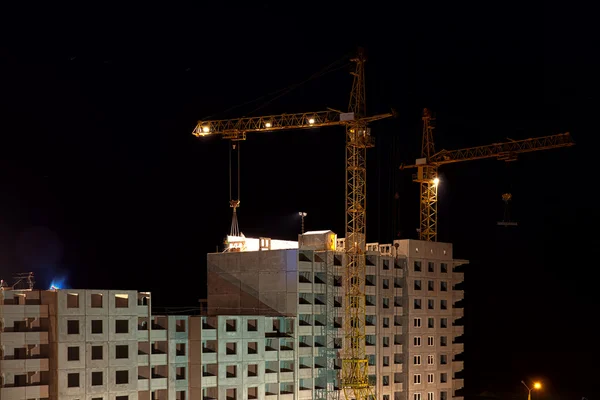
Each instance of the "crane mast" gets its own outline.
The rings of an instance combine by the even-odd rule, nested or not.
[[[209,120],[199,121],[192,132],[197,137],[219,135],[234,142],[246,140],[246,134],[250,132],[266,132],[343,125],[346,130],[346,154],[345,177],[346,181],[345,228],[346,278],[345,283],[344,351],[342,361],[341,383],[346,399],[364,400],[374,398],[374,393],[368,379],[368,360],[366,356],[365,316],[366,218],[366,149],[375,146],[367,126],[369,122],[391,117],[394,113],[389,113],[366,117],[364,66],[365,60],[363,51],[359,50],[357,57],[351,59],[356,65],[353,75],[353,82],[347,114],[334,110],[306,113],[288,114],[220,120]],[[239,199],[229,201],[233,211],[233,216],[237,226],[236,211],[240,203]]]
[[[365,114],[366,107],[365,96],[364,67],[365,58],[363,53],[359,52],[358,56],[352,60],[357,65],[353,77],[353,83],[349,106],[349,113],[354,113],[355,118],[346,127],[346,221],[345,244],[346,259],[345,304],[344,332],[345,336],[345,353],[342,362],[342,385],[346,399],[369,399],[373,394],[368,377],[368,361],[366,356],[365,327],[365,310],[366,224],[366,149],[374,145],[365,121],[361,119]]]
[[[435,241],[437,233],[437,197],[439,178],[437,165],[430,163],[419,165],[415,181],[420,183],[420,219],[419,232],[420,240]],[[422,118],[423,124],[421,159],[430,160],[435,153],[435,148],[433,138],[434,123],[435,119],[428,109],[424,109]]]
[[[423,132],[421,156],[414,165],[401,165],[400,169],[416,168],[417,172],[413,177],[413,181],[420,183],[420,212],[419,239],[427,241],[437,241],[437,206],[438,198],[437,194],[439,181],[438,174],[438,168],[446,164],[492,158],[507,162],[516,160],[519,154],[573,146],[575,143],[568,132],[559,134],[541,137],[524,139],[454,150],[443,150],[435,152],[433,137],[434,123],[435,119],[427,108],[423,111]]]

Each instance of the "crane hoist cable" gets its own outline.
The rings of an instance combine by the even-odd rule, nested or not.
[[[237,213],[237,209],[240,205],[240,187],[241,189],[240,178],[241,171],[240,162],[240,141],[232,141],[229,150],[229,187],[230,197],[229,202],[230,206],[233,210],[232,220],[230,230],[230,236],[241,236]],[[274,101],[288,94],[295,89],[313,80],[347,67],[353,63],[346,62],[340,66],[336,66],[341,62],[347,60],[349,53],[348,53],[302,81],[272,92],[266,95],[260,97],[254,100],[245,102],[227,109],[219,114],[224,114],[235,109],[258,101],[272,95],[277,95],[246,114],[249,115],[265,107]],[[237,188],[236,199],[233,198],[233,167],[232,150],[237,152]]]
[[[240,201],[241,185],[240,181],[241,163],[240,165],[241,158],[240,143],[232,141],[229,147],[229,195],[230,199],[229,202],[230,206],[233,210],[232,220],[231,225],[230,232],[230,236],[240,236],[241,234],[239,228],[238,220],[237,215],[237,209],[240,205]],[[233,170],[232,166],[233,162],[232,151],[237,151],[237,172],[236,176],[237,184],[236,199],[233,198],[233,178],[232,180]]]

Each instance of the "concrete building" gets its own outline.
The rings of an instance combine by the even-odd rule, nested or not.
[[[208,254],[208,296],[205,316],[175,316],[151,315],[151,293],[126,290],[18,290],[5,287],[0,292],[0,400],[147,400],[338,399],[340,394],[341,357],[345,345],[343,332],[345,267],[344,241],[328,230],[301,234],[298,242],[237,238],[229,241],[229,252]],[[466,261],[453,259],[451,244],[401,240],[390,244],[368,243],[366,257],[366,339],[370,378],[375,386],[378,400],[446,400],[459,397],[456,392],[464,384],[461,378],[463,345],[460,341],[464,328],[460,326],[463,274],[455,270]]]
[[[150,316],[150,294],[119,290],[1,290],[0,295],[0,376],[0,400],[42,399],[79,400],[126,400],[167,399],[186,400],[189,386],[188,372],[191,366],[188,357],[189,342],[188,337],[189,316]]]
[[[297,356],[293,369],[297,379],[280,381],[282,374],[265,374],[264,384],[259,380],[257,391],[272,399],[320,399],[337,398],[340,393],[339,375],[344,341],[343,335],[345,255],[343,251],[345,239],[338,239],[331,231],[307,232],[299,237],[299,245],[278,243],[272,251],[269,239],[252,240],[253,248],[244,246],[243,239],[236,238],[229,252],[208,254],[208,315],[220,321],[235,318],[258,320],[269,325],[268,318],[285,316],[295,326],[286,328],[286,343],[293,343]],[[375,385],[378,400],[446,400],[459,397],[456,392],[464,386],[460,375],[464,365],[459,359],[464,347],[459,341],[464,329],[460,326],[463,274],[454,270],[467,261],[452,259],[452,244],[400,239],[392,244],[367,244],[366,265],[366,339],[370,378]],[[222,393],[221,386],[229,390],[227,398],[244,400],[248,385],[242,380],[228,380],[219,378],[202,384],[205,392]],[[217,344],[220,350],[230,338],[217,331]],[[232,363],[218,358],[219,368],[227,368]],[[278,385],[285,385],[285,391],[273,391]],[[268,338],[265,330],[265,347]]]

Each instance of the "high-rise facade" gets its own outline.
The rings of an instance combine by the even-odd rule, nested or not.
[[[462,388],[460,355],[463,351],[461,319],[464,313],[461,304],[463,274],[455,270],[467,261],[453,259],[451,244],[409,240],[400,240],[390,244],[371,243],[367,245],[366,262],[366,348],[369,361],[369,373],[379,399],[430,400],[458,398],[457,390]],[[285,393],[268,392],[272,398],[325,399],[339,397],[341,386],[339,376],[344,345],[343,325],[344,309],[345,255],[343,251],[344,239],[336,239],[332,231],[307,232],[301,236],[298,248],[269,250],[267,238],[261,251],[238,251],[208,255],[208,314],[213,317],[220,315],[253,315],[294,318],[295,326],[288,333],[295,343],[297,362],[294,367],[297,374],[292,398],[288,387]],[[245,391],[242,384],[236,391]]]

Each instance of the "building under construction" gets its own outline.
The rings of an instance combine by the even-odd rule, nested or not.
[[[298,242],[231,237],[225,252],[208,254],[208,298],[206,316],[151,315],[151,293],[122,290],[36,290],[26,285],[22,288],[4,287],[0,294],[0,399],[100,400],[325,399],[343,398],[340,381],[343,351],[346,339],[343,333],[345,268],[344,241],[328,230],[301,234]],[[463,275],[455,269],[466,262],[453,259],[451,244],[400,239],[391,244],[368,243],[366,257],[366,344],[369,376],[377,399],[442,400],[458,397],[455,391],[463,387],[461,354],[463,350],[460,302],[464,296],[460,286]]]

